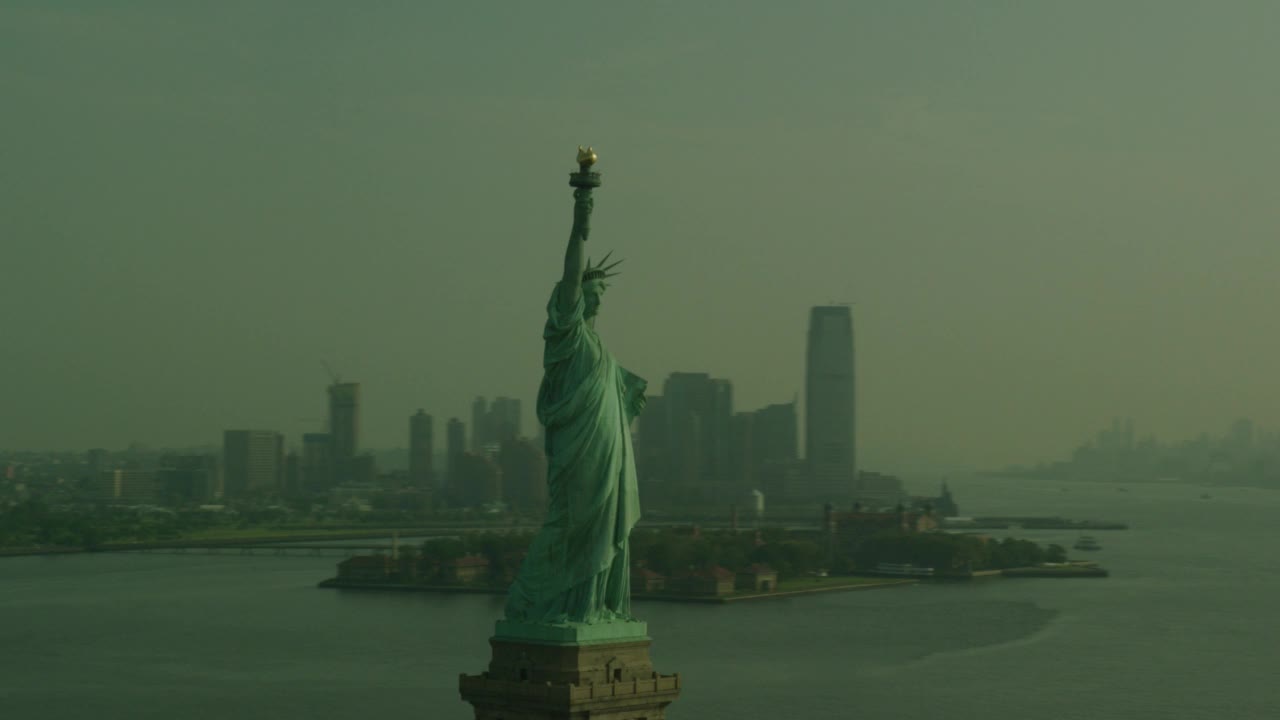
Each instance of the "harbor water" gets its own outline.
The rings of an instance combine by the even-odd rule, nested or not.
[[[1093,532],[1103,549],[1086,555],[1111,569],[1110,579],[993,579],[722,605],[637,603],[636,612],[650,624],[655,665],[662,673],[681,672],[684,690],[669,717],[708,719],[851,717],[878,720],[941,714],[947,718],[1176,719],[1273,717],[1280,707],[1280,688],[1274,681],[1280,637],[1274,606],[1280,594],[1280,560],[1274,551],[1280,492],[1247,488],[1205,488],[1180,484],[1071,484],[1005,479],[955,479],[950,483],[966,515],[1046,515],[1129,522],[1127,531]],[[299,720],[404,716],[444,720],[470,718],[472,709],[457,698],[458,674],[483,670],[500,596],[320,590],[315,583],[333,574],[335,558],[257,555],[84,554],[0,559],[0,703],[5,719],[192,718]],[[1006,534],[1072,546],[1078,535],[1069,531],[1010,531]]]

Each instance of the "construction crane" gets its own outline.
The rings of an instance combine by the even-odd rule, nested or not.
[[[327,362],[321,359],[321,365],[329,376],[331,381],[331,384],[336,385],[341,383],[341,375],[334,372]]]

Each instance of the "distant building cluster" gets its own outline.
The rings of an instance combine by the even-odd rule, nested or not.
[[[1030,466],[1012,466],[998,472],[1005,475],[1046,477],[1054,479],[1129,482],[1175,481],[1221,485],[1242,485],[1280,487],[1280,432],[1261,432],[1250,419],[1237,419],[1218,437],[1203,432],[1197,437],[1179,442],[1163,442],[1151,436],[1138,437],[1133,419],[1114,418],[1109,426],[1098,431],[1094,437],[1075,448],[1069,459]]]
[[[651,396],[636,430],[636,451],[641,482],[656,492],[645,494],[675,503],[756,503],[754,492],[774,503],[859,502],[892,507],[906,498],[899,477],[859,470],[857,462],[855,363],[853,320],[850,306],[815,306],[810,312],[806,349],[804,457],[799,454],[799,419],[796,399],[744,412],[734,408],[732,382],[703,373],[677,372],[667,377],[660,395]]]
[[[939,515],[929,509],[909,510],[901,505],[893,512],[871,511],[856,503],[851,512],[837,512],[833,506],[827,505],[822,529],[828,555],[851,555],[859,542],[874,535],[888,531],[896,531],[909,534],[934,531],[940,527]]]
[[[445,426],[446,472],[437,472],[434,418],[421,409],[408,418],[407,470],[380,471],[375,454],[361,448],[361,385],[336,380],[327,387],[327,432],[303,433],[299,447],[287,449],[285,435],[275,430],[225,429],[220,449],[157,452],[136,446],[120,453],[98,448],[82,453],[7,453],[0,456],[0,507],[32,497],[100,505],[189,508],[309,506],[339,513],[363,513],[378,510],[422,512],[452,507],[479,508],[495,512],[510,508],[536,512],[546,503],[546,461],[539,442],[521,435],[521,401],[500,396],[491,403],[478,397],[473,407],[474,430],[468,442],[465,424],[453,417]]]
[[[88,451],[55,471],[68,495],[104,504],[189,506],[212,503],[240,505],[303,500],[356,513],[382,509],[476,508],[491,512],[514,510],[537,513],[545,506],[547,463],[542,432],[532,438],[523,434],[521,400],[508,397],[477,397],[471,406],[470,425],[454,416],[442,425],[444,458],[435,457],[437,423],[422,409],[408,417],[407,470],[381,471],[376,456],[361,446],[361,385],[335,377],[327,387],[326,431],[305,433],[292,447],[281,432],[267,429],[227,429],[220,449],[165,453]],[[852,311],[847,305],[830,305],[811,308],[805,352],[803,457],[798,398],[755,409],[736,409],[732,381],[702,372],[672,372],[634,425],[637,466],[647,507],[733,505],[762,512],[765,497],[772,503],[861,503],[890,508],[906,499],[899,478],[860,469],[857,463],[855,353]],[[27,468],[11,464],[2,468],[12,478]]]

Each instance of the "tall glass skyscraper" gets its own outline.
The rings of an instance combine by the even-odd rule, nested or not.
[[[416,414],[410,417],[409,448],[409,478],[411,484],[421,489],[433,489],[434,481],[434,448],[433,417],[420,408]]]
[[[816,306],[811,309],[807,346],[806,371],[805,434],[806,459],[808,466],[808,487],[795,494],[834,499],[853,495],[856,469],[854,361],[854,342],[851,307],[842,306]]]
[[[339,465],[349,462],[358,453],[359,423],[359,384],[334,382],[328,387],[329,401],[329,432],[331,440],[333,461]]]

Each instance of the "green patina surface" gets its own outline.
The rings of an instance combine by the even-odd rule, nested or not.
[[[496,622],[495,639],[550,644],[583,645],[648,639],[647,632],[647,623],[640,621],[615,621],[592,624],[578,623],[551,624],[535,623],[527,623],[510,620],[500,620]]]
[[[640,515],[630,424],[644,406],[645,381],[622,367],[605,348],[594,327],[609,268],[591,267],[584,254],[593,204],[592,189],[599,186],[599,176],[588,172],[596,157],[589,149],[579,154],[581,172],[574,175],[574,220],[565,256],[564,273],[550,295],[544,332],[543,377],[537,400],[537,415],[546,432],[548,503],[546,517],[511,587],[504,618],[519,625],[523,638],[540,633],[570,642],[587,642],[603,633],[634,632],[630,607],[629,535]]]

